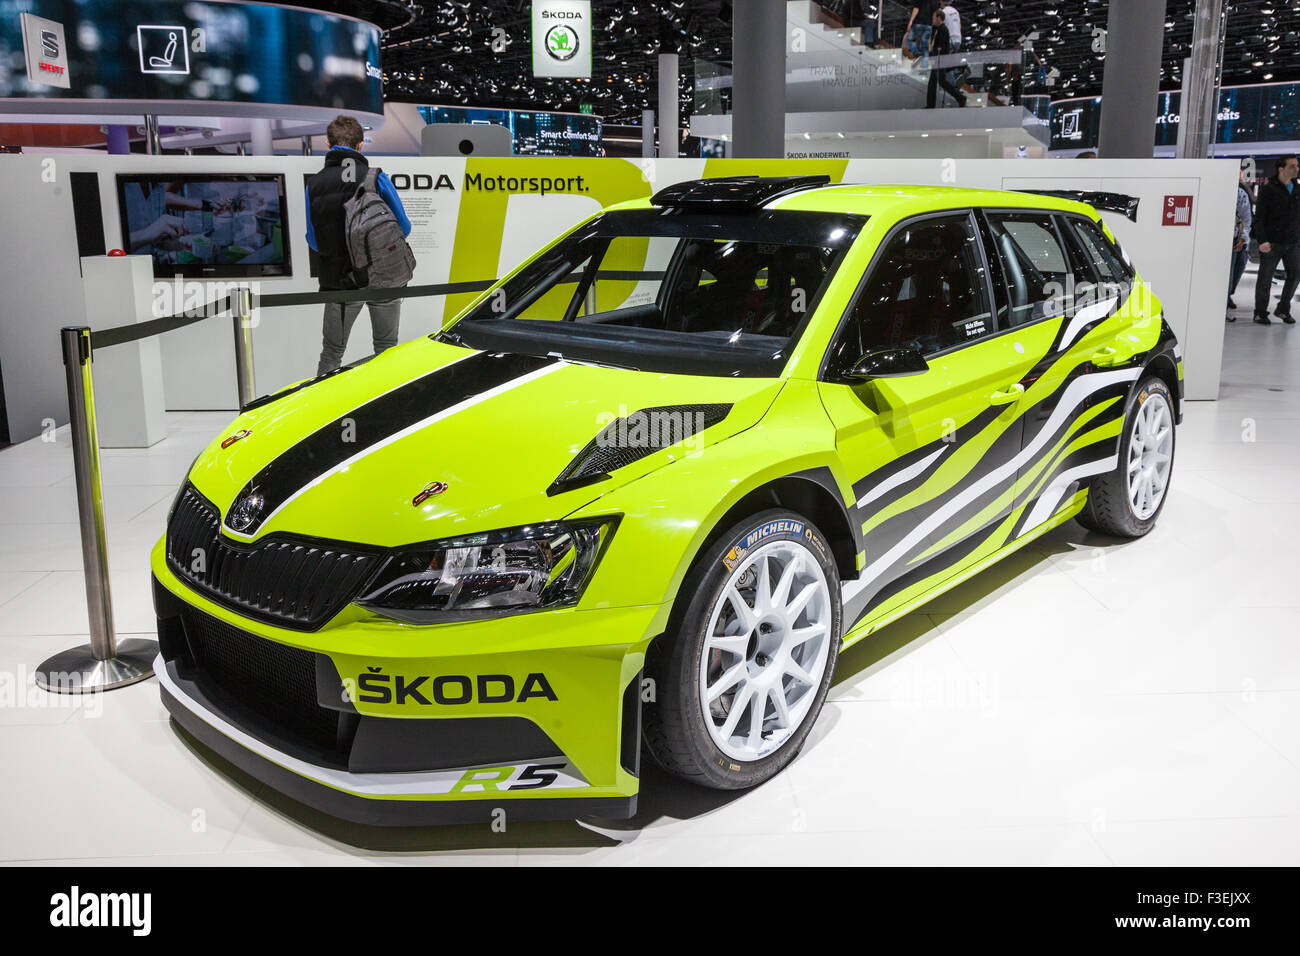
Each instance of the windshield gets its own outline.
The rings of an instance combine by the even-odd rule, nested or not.
[[[546,355],[644,370],[706,375],[776,376],[865,218],[832,213],[771,211],[732,215],[703,214],[672,209],[645,209],[606,213],[570,234],[492,293],[439,338],[478,349]]]

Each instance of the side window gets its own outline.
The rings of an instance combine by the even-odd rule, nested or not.
[[[1127,283],[1130,278],[1128,269],[1118,253],[1098,226],[1089,220],[1070,218],[1067,222],[1077,238],[1086,258],[1094,269],[1102,282],[1120,285]]]
[[[866,353],[892,347],[911,347],[927,355],[983,337],[994,332],[980,247],[969,214],[921,220],[896,233],[875,255],[867,284],[859,293],[846,324],[833,348],[833,366],[845,369]]]
[[[1050,214],[991,212],[987,217],[997,255],[1001,264],[1009,295],[1009,325],[1016,326],[1047,317],[1064,314],[1070,307],[1070,291],[1073,285],[1070,263],[1057,235]]]

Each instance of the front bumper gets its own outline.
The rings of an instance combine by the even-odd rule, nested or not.
[[[646,648],[660,618],[659,606],[542,612],[463,624],[418,628],[347,611],[317,632],[290,631],[248,619],[210,601],[171,573],[161,545],[152,554],[160,652],[156,668],[164,704],[180,728],[245,772],[297,801],[333,816],[370,825],[423,825],[497,820],[502,809],[509,819],[624,818],[635,814],[639,772],[641,675]]]
[[[492,822],[502,805],[502,794],[492,793],[491,798],[429,799],[433,794],[446,795],[466,777],[464,769],[396,774],[355,774],[311,764],[278,750],[227,722],[193,682],[178,677],[175,664],[158,657],[155,666],[164,705],[176,723],[195,739],[249,775],[302,804],[338,818],[362,824],[385,826],[416,826]],[[637,794],[624,797],[537,798],[510,802],[507,817],[513,820],[573,819],[582,815],[625,820],[636,813]],[[555,767],[558,762],[542,760],[533,767]]]

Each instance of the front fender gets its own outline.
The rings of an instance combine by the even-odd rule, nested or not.
[[[571,516],[575,518],[618,512],[625,515],[583,597],[581,606],[593,608],[662,604],[660,624],[665,622],[682,581],[713,531],[737,503],[761,487],[800,473],[829,471],[841,503],[852,500],[851,484],[835,453],[835,432],[810,382],[792,381],[782,390],[766,416],[753,427],[729,439],[683,457],[665,467],[597,498]]]

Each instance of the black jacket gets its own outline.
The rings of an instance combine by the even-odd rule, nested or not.
[[[1300,183],[1294,184],[1290,194],[1277,180],[1270,180],[1260,188],[1250,235],[1259,242],[1290,244],[1300,241]]]
[[[347,248],[344,221],[344,204],[354,193],[367,174],[368,162],[362,154],[350,149],[333,148],[326,154],[324,169],[308,178],[307,191],[312,229],[317,248],[317,263],[320,288],[326,290],[346,288],[344,278],[351,270],[351,263]],[[345,160],[351,161],[346,167]]]
[[[931,54],[935,56],[946,56],[953,52],[950,32],[946,24],[938,26],[932,26]]]

